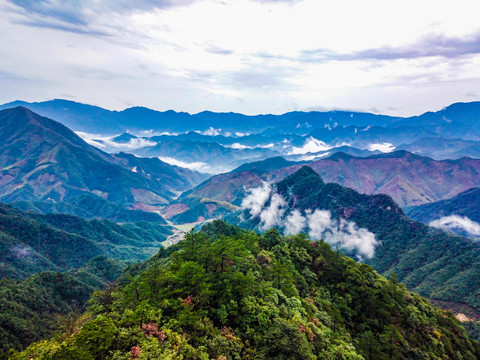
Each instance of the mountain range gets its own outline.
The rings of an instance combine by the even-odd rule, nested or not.
[[[480,117],[480,107],[478,102],[453,104],[442,110],[408,118],[395,117],[366,113],[343,111],[309,112],[292,112],[279,115],[264,115],[248,116],[244,114],[203,112],[197,114],[179,113],[170,110],[162,112],[140,107],[131,108],[121,111],[112,111],[93,106],[65,100],[54,100],[37,103],[18,101],[2,105],[0,109],[24,106],[44,116],[55,119],[73,130],[89,144],[109,153],[125,152],[142,157],[156,157],[165,162],[209,174],[216,174],[230,171],[246,162],[258,161],[277,156],[282,156],[291,161],[314,161],[343,151],[351,155],[365,157],[401,149],[438,160],[468,157],[477,158],[480,154],[480,128],[476,125]]]
[[[173,261],[169,256],[182,247],[182,243],[162,249],[185,236],[187,243],[193,233],[182,234],[193,225],[222,218],[232,223],[265,234],[255,235],[218,221],[205,226],[204,234],[226,231],[227,236],[241,235],[248,244],[256,235],[270,240],[260,240],[264,253],[256,266],[268,263],[271,239],[277,228],[292,242],[303,231],[320,244],[329,243],[334,249],[370,265],[379,273],[399,280],[421,295],[459,306],[463,303],[480,310],[477,260],[480,255],[480,248],[475,240],[442,230],[449,227],[435,221],[452,216],[463,216],[477,222],[478,185],[480,178],[480,160],[464,157],[442,160],[409,152],[407,147],[412,146],[420,153],[436,153],[436,157],[474,152],[476,144],[475,131],[467,137],[458,123],[469,124],[476,113],[475,103],[463,105],[472,110],[455,120],[452,110],[442,112],[442,119],[432,113],[412,120],[346,112],[296,113],[250,117],[244,115],[204,113],[193,115],[170,112],[161,115],[149,109],[128,109],[124,114],[67,102],[54,102],[35,105],[54,111],[62,103],[70,121],[80,120],[87,109],[104,126],[116,126],[117,116],[124,116],[126,126],[134,123],[125,116],[144,114],[147,120],[141,126],[154,124],[161,118],[171,126],[185,126],[186,132],[177,134],[157,134],[140,129],[112,135],[76,133],[60,123],[37,114],[22,106],[0,111],[0,200],[13,206],[0,204],[0,275],[6,289],[35,289],[38,283],[52,304],[57,302],[64,312],[72,310],[65,302],[79,297],[82,304],[93,290],[104,287],[113,278],[101,275],[102,267],[115,273],[128,262],[144,260],[161,248],[155,259],[141,265],[131,265],[121,284],[131,283],[123,291],[134,300],[135,277],[158,262]],[[54,324],[44,320],[45,314],[23,298],[7,296],[16,309],[24,309],[52,331]],[[0,330],[10,344],[14,341],[8,316],[0,312]],[[64,294],[52,285],[56,278],[75,287],[75,295]],[[168,163],[200,165],[199,170],[228,171],[214,176]],[[301,268],[303,281],[293,272],[299,290],[311,275],[306,268]],[[18,331],[31,340],[17,345],[22,348],[35,339],[24,325]],[[78,278],[76,273],[86,266],[94,271],[85,278]],[[155,284],[165,274],[151,273],[147,284]],[[449,138],[443,133],[456,124],[459,130]],[[99,309],[110,301],[108,290],[100,305]],[[213,245],[210,259],[214,259],[218,249]],[[359,337],[354,343],[362,351],[362,341]],[[84,125],[93,126],[93,118],[84,120]],[[228,261],[220,265],[220,272],[230,265]],[[224,118],[227,128],[216,127]],[[204,123],[212,125],[203,129],[197,127]]]
[[[2,170],[0,178],[0,201],[11,203],[21,202],[24,208],[30,206],[38,210],[46,206],[48,211],[53,210],[95,218],[100,213],[103,217],[118,220],[136,218],[153,219],[156,215],[151,213],[142,215],[139,210],[130,216],[130,210],[167,204],[181,191],[190,187],[205,177],[195,172],[163,163],[159,160],[137,160],[130,156],[123,154],[112,156],[88,144],[66,127],[50,119],[42,117],[22,107],[0,111],[0,166]],[[48,205],[37,206],[38,201]],[[164,220],[157,216],[158,221]]]
[[[216,175],[210,178],[191,190],[186,192],[161,211],[174,222],[195,222],[199,217],[209,219],[211,215],[205,205],[198,203],[203,199],[208,199],[221,204],[229,203],[236,206],[240,205],[250,189],[261,186],[262,182],[278,182],[293,173],[305,164],[311,167],[327,182],[333,182],[366,194],[388,194],[401,206],[411,206],[424,204],[450,198],[477,185],[480,180],[480,160],[467,158],[439,161],[402,151],[397,151],[392,153],[375,155],[361,158],[340,152],[326,158],[311,162],[296,163],[288,161],[281,157],[272,158],[264,161],[245,164],[229,173]]]

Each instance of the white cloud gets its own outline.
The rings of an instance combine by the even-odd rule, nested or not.
[[[368,146],[368,150],[371,151],[375,151],[377,150],[384,153],[389,153],[395,150],[396,147],[392,144],[387,142],[382,142],[384,143],[379,143],[369,144]]]
[[[91,145],[110,152],[127,151],[137,150],[143,148],[156,145],[156,143],[146,139],[142,138],[134,138],[125,143],[118,143],[111,140],[117,136],[112,137],[96,134],[91,134],[86,132],[76,131],[75,133],[80,137],[86,142]]]
[[[294,155],[311,153],[315,153],[317,152],[330,150],[332,147],[329,146],[324,142],[320,140],[316,139],[312,137],[308,137],[302,147],[292,147],[292,150],[287,154],[290,155]]]
[[[261,212],[265,204],[268,200],[272,191],[271,186],[269,183],[264,182],[262,187],[253,188],[249,190],[249,194],[242,200],[241,206],[242,210],[248,209],[252,217],[258,216]]]
[[[207,164],[203,162],[190,162],[190,163],[179,160],[174,158],[168,157],[157,157],[161,160],[169,164],[174,165],[181,167],[186,168],[200,172],[207,173],[213,173],[212,168]]]
[[[273,193],[270,200],[270,205],[262,210],[260,214],[260,219],[263,224],[261,229],[265,230],[269,229],[277,225],[281,225],[283,215],[285,211],[284,207],[286,203],[282,196],[278,194]]]
[[[263,186],[249,190],[249,194],[242,202],[242,209],[250,211],[251,217],[260,217],[260,229],[266,230],[275,226],[283,227],[285,235],[294,235],[303,231],[308,227],[308,234],[312,240],[318,240],[323,239],[331,245],[339,248],[354,252],[359,259],[370,258],[374,256],[375,249],[378,244],[374,234],[363,228],[359,228],[355,223],[344,219],[336,220],[332,219],[330,211],[316,209],[315,211],[307,210],[303,216],[298,209],[288,210],[286,202],[281,195],[273,191],[272,186],[264,182]]]
[[[320,210],[316,209],[313,213],[310,210],[307,214],[309,233],[310,237],[314,240],[318,240],[322,239],[323,235],[327,229],[331,228],[333,221],[332,223],[331,215],[330,211],[324,210]]]
[[[215,0],[179,2],[190,6],[175,7],[172,1],[143,1],[129,4],[88,0],[80,2],[42,1],[15,1],[28,9],[12,5],[12,1],[2,0],[0,4],[2,37],[11,40],[0,45],[0,68],[9,78],[1,78],[0,101],[5,102],[20,98],[28,100],[43,100],[69,94],[71,99],[118,109],[132,105],[143,105],[160,110],[173,109],[192,112],[208,109],[216,111],[236,111],[246,113],[278,113],[322,105],[328,108],[356,107],[366,109],[374,107],[387,111],[394,104],[397,112],[413,114],[442,107],[454,101],[474,100],[466,96],[479,87],[479,69],[480,57],[474,45],[480,27],[476,16],[478,5],[475,0],[458,0],[454,7],[448,2],[408,0],[394,3],[375,0],[366,3],[353,0],[330,2],[307,0],[289,3],[281,1]],[[425,90],[435,87],[435,93]]]
[[[222,129],[216,129],[212,127],[209,127],[209,128],[203,131],[198,131],[200,130],[194,131],[202,135],[213,136],[217,136],[221,134]]]
[[[234,143],[230,145],[222,145],[225,147],[230,148],[243,150],[244,149],[250,148],[249,149],[253,148],[239,143]]]
[[[373,258],[375,249],[378,244],[374,234],[363,228],[358,228],[355,223],[341,218],[339,222],[332,220],[330,211],[316,209],[313,213],[307,214],[309,230],[309,236],[314,240],[324,239],[328,244],[350,251],[355,251],[359,258]]]
[[[430,222],[429,225],[435,227],[443,229],[448,230],[460,229],[465,231],[465,232],[474,236],[480,236],[480,224],[476,222],[472,221],[472,220],[465,216],[462,217],[457,215],[450,215]]]
[[[285,223],[285,235],[294,235],[300,233],[305,228],[306,224],[306,218],[300,214],[302,213],[296,209],[290,212],[291,213],[286,216]]]

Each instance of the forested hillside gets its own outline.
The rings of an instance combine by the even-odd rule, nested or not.
[[[117,279],[126,263],[108,259],[104,257],[98,257],[91,260],[77,270],[73,270],[63,273],[47,271],[36,274],[22,281],[10,278],[0,279],[0,359],[8,358],[8,349],[21,350],[33,342],[49,337],[59,331],[70,332],[89,317],[82,315],[86,303],[93,291],[105,288],[108,284]]]
[[[274,225],[285,231],[308,231],[311,235],[316,233],[316,227],[324,228],[321,235],[331,237],[331,243],[353,256],[360,256],[380,273],[387,275],[395,271],[401,282],[407,285],[409,289],[429,298],[466,303],[480,310],[480,278],[478,277],[480,252],[480,245],[471,239],[459,236],[434,228],[408,218],[388,195],[365,195],[333,183],[325,183],[320,176],[309,167],[306,166],[268,189],[269,193],[262,192],[251,197],[253,206],[228,219],[236,224],[246,228],[263,230]],[[319,215],[328,214],[328,226],[324,226],[322,217],[310,218],[317,211]],[[257,210],[252,216],[253,210]]]
[[[433,307],[424,298],[410,292],[393,277],[390,281],[377,274],[370,266],[359,263],[333,250],[324,241],[312,242],[303,235],[283,237],[274,228],[261,236],[217,221],[204,227],[201,232],[187,234],[186,239],[175,247],[163,249],[150,261],[130,270],[113,287],[93,295],[89,312],[91,319],[62,336],[34,344],[22,353],[12,354],[12,359],[167,359],[442,359],[477,359],[480,355],[479,344],[468,338],[464,330],[451,314]]]
[[[45,270],[62,271],[80,267],[89,260],[97,256],[103,255],[114,259],[136,261],[146,259],[156,253],[161,244],[172,232],[171,228],[162,224],[141,221],[133,223],[118,224],[107,220],[88,220],[74,216],[58,214],[41,214],[22,211],[5,204],[0,204],[0,278],[7,276],[11,278],[23,279],[28,276]]]

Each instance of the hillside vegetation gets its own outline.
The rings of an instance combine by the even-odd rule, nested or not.
[[[303,214],[317,210],[325,210],[330,212],[333,219],[340,221],[347,221],[374,234],[377,242],[373,256],[364,260],[382,274],[389,276],[394,271],[401,282],[407,285],[409,289],[429,298],[447,301],[463,302],[480,310],[480,279],[478,275],[480,264],[480,245],[475,241],[434,228],[408,218],[388,195],[365,195],[333,183],[325,183],[320,176],[309,167],[304,167],[275,185],[271,191],[284,199],[286,205],[280,210],[289,215],[294,209]],[[247,210],[227,219],[247,229],[262,229],[263,225],[259,216],[253,218]],[[268,201],[264,208],[272,209]],[[354,251],[349,251],[352,256],[357,255]],[[278,225],[283,230],[283,223]],[[305,225],[304,231],[309,231]]]
[[[135,261],[144,260],[156,253],[161,244],[172,232],[170,227],[157,223],[141,221],[134,223],[117,224],[107,220],[87,220],[74,216],[58,214],[41,214],[22,211],[0,203],[0,278],[7,276],[11,278],[23,279],[28,276],[45,270],[58,271],[64,271],[73,268],[79,268],[90,259],[102,255],[115,259]]]
[[[130,269],[118,282],[116,286],[94,294],[90,302],[91,319],[71,332],[32,345],[24,352],[12,354],[11,359],[185,359],[445,359],[477,359],[480,355],[479,344],[468,338],[464,330],[451,314],[431,306],[427,300],[409,291],[393,277],[390,281],[377,274],[369,265],[359,263],[333,250],[323,241],[311,242],[303,235],[283,237],[274,228],[261,235],[245,231],[216,220],[197,233],[188,233],[184,241],[174,247],[163,249],[148,262]]]
[[[66,332],[72,331],[72,327],[79,324],[87,318],[81,315],[85,304],[94,290],[104,289],[109,283],[117,279],[125,265],[124,263],[108,259],[104,257],[98,257],[91,260],[79,269],[63,273],[47,271],[36,274],[22,281],[10,278],[0,279],[0,359],[7,358],[9,349],[22,350],[31,343],[45,338],[62,330]]]

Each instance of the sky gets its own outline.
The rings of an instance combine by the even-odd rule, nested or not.
[[[205,110],[251,114],[270,113],[279,114],[296,110],[304,111],[342,109],[406,116],[439,110],[452,103],[480,100],[480,24],[478,17],[480,6],[477,1],[385,0],[156,0],[0,0],[0,104],[14,100],[39,101],[62,98],[118,110],[133,106],[143,106],[162,111],[170,109],[195,113]]]

